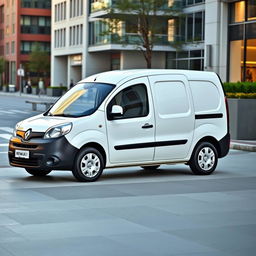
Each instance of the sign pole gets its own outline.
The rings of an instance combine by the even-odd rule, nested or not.
[[[21,93],[23,88],[22,82],[22,78],[24,75],[24,69],[22,68],[22,64],[20,64],[20,67],[17,71],[17,73],[19,77],[19,86],[20,95],[21,97]]]

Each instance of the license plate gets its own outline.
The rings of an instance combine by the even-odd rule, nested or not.
[[[21,150],[15,150],[15,157],[18,158],[22,158],[29,159],[29,151]]]

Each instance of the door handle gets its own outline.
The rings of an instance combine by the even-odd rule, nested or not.
[[[144,129],[154,128],[153,127],[153,125],[148,123],[145,124],[141,127]]]

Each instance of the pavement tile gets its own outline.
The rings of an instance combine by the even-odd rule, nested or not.
[[[175,235],[181,238],[190,240],[201,244],[202,245],[211,247],[227,253],[236,253],[238,249],[241,251],[244,249],[249,251],[256,242],[256,237],[248,234],[241,233],[240,229],[243,227],[240,225],[238,226],[217,227],[198,229],[192,229],[176,230],[166,231],[170,234]],[[245,254],[240,254],[244,255],[248,256]]]
[[[44,212],[40,211],[36,211],[28,212],[30,211],[22,212],[6,213],[5,215],[9,218],[13,220],[17,223],[24,225],[35,224],[60,223],[74,222],[78,222],[86,220],[102,220],[113,219],[113,217],[100,211],[97,209],[84,209],[68,210],[66,207],[65,211],[61,210],[47,210],[46,208]]]
[[[138,233],[153,232],[154,230],[125,220],[115,218],[117,219],[95,220],[91,220],[76,222],[56,223],[38,224],[24,225],[20,225],[10,226],[9,228],[15,232],[21,235],[25,238],[29,240],[37,240],[52,239],[73,237],[86,236],[107,236],[113,234]]]
[[[87,255],[100,256],[104,255],[113,256],[129,256],[134,255],[149,256],[153,256],[153,254],[146,254],[139,250],[140,249],[135,249],[116,242],[106,237],[98,236],[92,237],[81,237],[60,239],[48,240],[42,240],[30,242],[20,242],[13,244],[5,244],[4,246],[15,256],[52,256],[56,255],[67,256],[83,256]]]
[[[40,193],[54,198],[60,200],[80,199],[87,198],[103,198],[112,197],[129,196],[130,194],[128,193],[120,192],[109,186],[97,186],[95,187],[89,186],[83,185],[85,186],[78,186],[60,187],[42,188],[34,189],[32,190]]]
[[[217,252],[215,249],[202,245],[196,242],[187,240],[170,234],[159,232],[152,232],[154,233],[134,234],[124,234],[116,236],[114,235],[110,235],[109,238],[115,241],[117,241],[127,246],[131,247],[135,247],[139,249],[148,253],[152,253],[154,255],[172,255],[188,253],[200,253]]]
[[[15,255],[7,251],[7,250],[3,248],[2,249],[0,244],[0,246],[0,255],[3,256],[15,256]]]

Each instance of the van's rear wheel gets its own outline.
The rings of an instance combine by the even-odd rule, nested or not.
[[[26,171],[30,174],[34,176],[41,177],[48,175],[52,170],[42,170],[34,169],[26,168]]]
[[[104,162],[103,158],[101,154],[97,149],[93,148],[83,148],[78,154],[76,158],[74,166],[72,172],[75,178],[79,181],[84,181],[91,182],[95,181],[99,178],[103,171]]]
[[[141,166],[141,168],[143,168],[145,170],[155,170],[159,168],[161,166],[159,165],[155,165],[153,166]]]
[[[216,149],[213,144],[212,144],[208,142],[201,142],[201,143],[197,145],[197,146],[192,154],[190,161],[188,163],[193,173],[199,175],[208,175],[212,173],[216,168],[218,160],[218,154]]]

